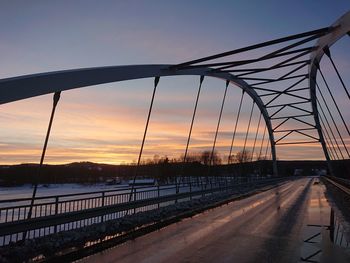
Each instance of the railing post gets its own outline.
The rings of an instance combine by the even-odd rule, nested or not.
[[[159,184],[157,184],[157,189],[158,199],[159,201],[160,193],[160,189]],[[160,204],[158,200],[158,208],[160,208]]]
[[[104,207],[105,203],[105,192],[102,192],[102,198],[101,196],[102,200],[101,203],[101,207]],[[101,222],[104,222],[104,217],[102,214],[101,218]]]
[[[102,192],[102,201],[101,206],[104,207],[105,203],[105,192]]]
[[[179,190],[177,184],[177,176],[176,178],[176,187],[175,185],[176,189],[176,195],[175,204],[179,203],[178,202],[178,196]]]
[[[178,181],[178,176],[176,176],[175,179],[175,192],[176,196],[175,205],[178,201],[178,198],[177,198],[179,191],[179,186],[180,188]]]
[[[189,184],[190,188],[190,200],[192,200],[192,184],[191,180]]]
[[[59,198],[57,195],[55,198],[55,215],[59,214],[58,213],[58,210]],[[54,228],[54,233],[57,233],[57,225],[55,225]]]
[[[331,209],[330,218],[330,228],[329,226],[330,234],[330,239],[333,244],[334,242],[334,211],[335,210]]]
[[[201,186],[202,194],[202,198],[204,196],[204,192],[203,194],[204,188],[203,181],[201,178]]]
[[[136,194],[136,188],[133,189],[134,193],[134,201],[136,201],[136,197],[137,199]],[[136,212],[136,208],[134,208],[134,215]]]

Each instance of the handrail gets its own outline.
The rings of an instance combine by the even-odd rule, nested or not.
[[[72,202],[73,201],[75,202],[88,200],[91,199],[102,198],[102,195],[98,195],[100,196],[94,196],[83,198],[76,199],[62,200],[58,201],[58,203]],[[30,206],[30,204],[26,204],[22,205],[12,206],[4,207],[0,207],[0,210],[7,209],[20,208],[28,206]],[[48,202],[38,203],[34,204],[34,206],[47,205],[53,205],[57,203],[54,201],[50,201],[52,202]],[[118,193],[111,195],[104,195],[104,198],[111,197],[120,196],[126,194],[130,194],[126,192],[127,193]],[[142,193],[153,192],[159,190],[156,188],[154,189],[146,190],[142,191],[138,191],[136,192],[137,194]],[[163,188],[159,189],[162,190],[176,189],[176,187],[174,185],[173,187]],[[62,196],[51,196],[47,199],[55,199],[60,197]],[[139,189],[141,188],[136,188]],[[100,192],[103,193],[105,192]],[[18,199],[13,199],[16,200]]]
[[[53,199],[57,197],[60,198],[74,196],[85,195],[89,195],[106,193],[122,191],[128,190],[132,189],[129,187],[114,189],[98,191],[87,192],[77,193],[63,194],[57,195],[43,196],[39,196],[34,199],[36,200],[49,199]],[[29,201],[32,199],[29,197],[27,198],[18,198],[10,199],[0,200],[0,203],[17,202]],[[155,185],[150,185],[152,186],[141,186],[136,189],[143,189],[147,188],[156,187]],[[161,188],[164,189],[171,189],[172,187],[173,186],[169,186],[169,188]],[[166,186],[168,185],[159,185],[159,187]]]
[[[220,190],[220,191],[224,188],[217,188],[213,189],[201,190],[199,191],[182,193],[169,195],[141,200],[132,201],[113,205],[109,205],[102,207],[98,207],[94,208],[86,209],[79,211],[69,212],[56,215],[34,218],[27,220],[22,220],[4,223],[1,224],[0,232],[0,236],[7,235],[24,231],[29,230],[48,227],[82,220],[102,216],[111,213],[121,212],[127,210],[160,203],[171,201],[178,199],[187,198],[194,195],[199,195],[217,191]]]
[[[211,193],[225,191],[236,188],[238,186],[242,187],[251,184],[248,182],[239,184],[235,184],[231,183],[224,186],[222,184],[215,187],[211,187],[207,189],[202,189],[193,191],[154,197],[146,198],[141,200],[137,200],[109,205],[102,206],[74,211],[61,213],[28,219],[25,219],[8,222],[0,223],[0,236],[12,235],[26,231],[28,231],[61,225],[65,224],[93,218],[102,217],[106,215],[139,208],[176,200],[190,198]],[[257,184],[261,184],[281,181],[284,178],[275,178],[258,181],[256,181]]]
[[[123,190],[118,189],[114,190],[88,192],[84,193],[58,195],[54,196],[48,196],[39,198],[33,206],[35,210],[33,217],[35,218],[49,216],[55,214],[61,214],[69,212],[83,210],[112,204],[123,203],[129,201],[124,197],[130,195],[130,188],[126,190],[123,187]],[[9,199],[0,204],[0,224],[9,222],[18,221],[24,219],[30,207],[29,200],[30,199],[23,198],[19,199]],[[158,186],[144,186],[136,188],[133,193],[136,199],[143,199],[163,195],[167,195],[176,189],[176,185],[164,185]],[[190,191],[202,186],[194,181],[182,183],[180,188],[186,191]],[[232,183],[232,180],[227,180],[226,184],[228,183]]]

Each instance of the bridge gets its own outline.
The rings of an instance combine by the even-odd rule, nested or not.
[[[37,196],[37,181],[34,186],[31,198],[0,199],[0,249],[3,261],[71,261],[83,258],[88,261],[155,262],[199,262],[211,262],[215,260],[247,262],[286,262],[297,259],[301,262],[328,262],[331,258],[348,263],[350,234],[346,220],[349,206],[350,182],[342,177],[349,177],[349,126],[346,117],[349,108],[350,94],[342,75],[348,69],[341,69],[332,54],[332,46],[342,39],[350,36],[350,11],[329,26],[177,64],[115,66],[75,69],[13,77],[0,80],[0,105],[47,94],[53,94],[53,102],[46,136],[38,169],[38,177],[43,169],[56,109],[65,91],[100,84],[154,77],[154,84],[134,174],[129,186],[103,191],[43,196]],[[167,77],[198,76],[198,83],[181,162],[176,164],[177,173],[172,181],[154,186],[137,187],[135,183],[142,174],[142,158],[154,107],[162,81],[168,81]],[[190,159],[190,148],[204,84],[212,78],[222,81],[223,91],[213,135],[213,139],[207,160],[194,174]],[[278,161],[278,150],[286,151],[293,145],[321,145],[326,165],[320,169],[328,171],[320,177],[285,176],[283,161]],[[215,160],[223,113],[226,107],[235,107],[230,143],[224,146],[229,154],[219,164]],[[239,105],[227,105],[229,89],[239,90]],[[238,143],[238,127],[244,127],[243,144]],[[249,107],[249,113],[244,120],[241,115],[243,106]],[[327,203],[326,197],[332,199],[337,205]],[[324,63],[329,63],[331,67],[325,69]],[[336,85],[328,79],[337,79]]]

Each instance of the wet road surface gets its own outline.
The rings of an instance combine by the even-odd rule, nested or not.
[[[312,184],[312,179],[302,178],[262,193],[207,211],[196,216],[182,221],[105,251],[89,257],[81,261],[88,262],[120,262],[124,263],[147,262],[270,262],[298,262],[303,241],[302,232],[307,220],[307,212]]]

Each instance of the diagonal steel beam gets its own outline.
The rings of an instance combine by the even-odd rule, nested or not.
[[[214,55],[213,55],[190,61],[171,66],[171,69],[178,69],[182,67],[187,66],[194,64],[223,57],[244,52],[251,50],[268,46],[292,40],[309,36],[317,35],[317,37],[319,37],[326,34],[331,32],[331,28],[327,27],[326,27],[324,28],[323,28],[306,32],[289,36],[276,39],[257,44],[225,52]]]
[[[321,145],[323,149],[324,154],[327,161],[329,171],[332,176],[334,176],[334,174],[325,140],[323,134],[319,118],[317,105],[316,84],[317,66],[320,62],[324,54],[324,47],[331,47],[334,43],[347,34],[350,30],[350,11],[348,11],[334,23],[332,25],[333,30],[332,34],[322,36],[317,42],[315,46],[319,47],[310,54],[310,58],[311,62],[309,66],[309,74],[310,94],[312,109],[314,113],[315,126],[316,126],[319,136]]]
[[[306,75],[305,77],[299,80],[284,90],[282,91],[285,92],[286,92],[299,84],[306,79],[307,79]],[[266,102],[265,107],[272,103],[275,100],[282,94],[284,93],[282,93],[277,95],[267,103]]]

